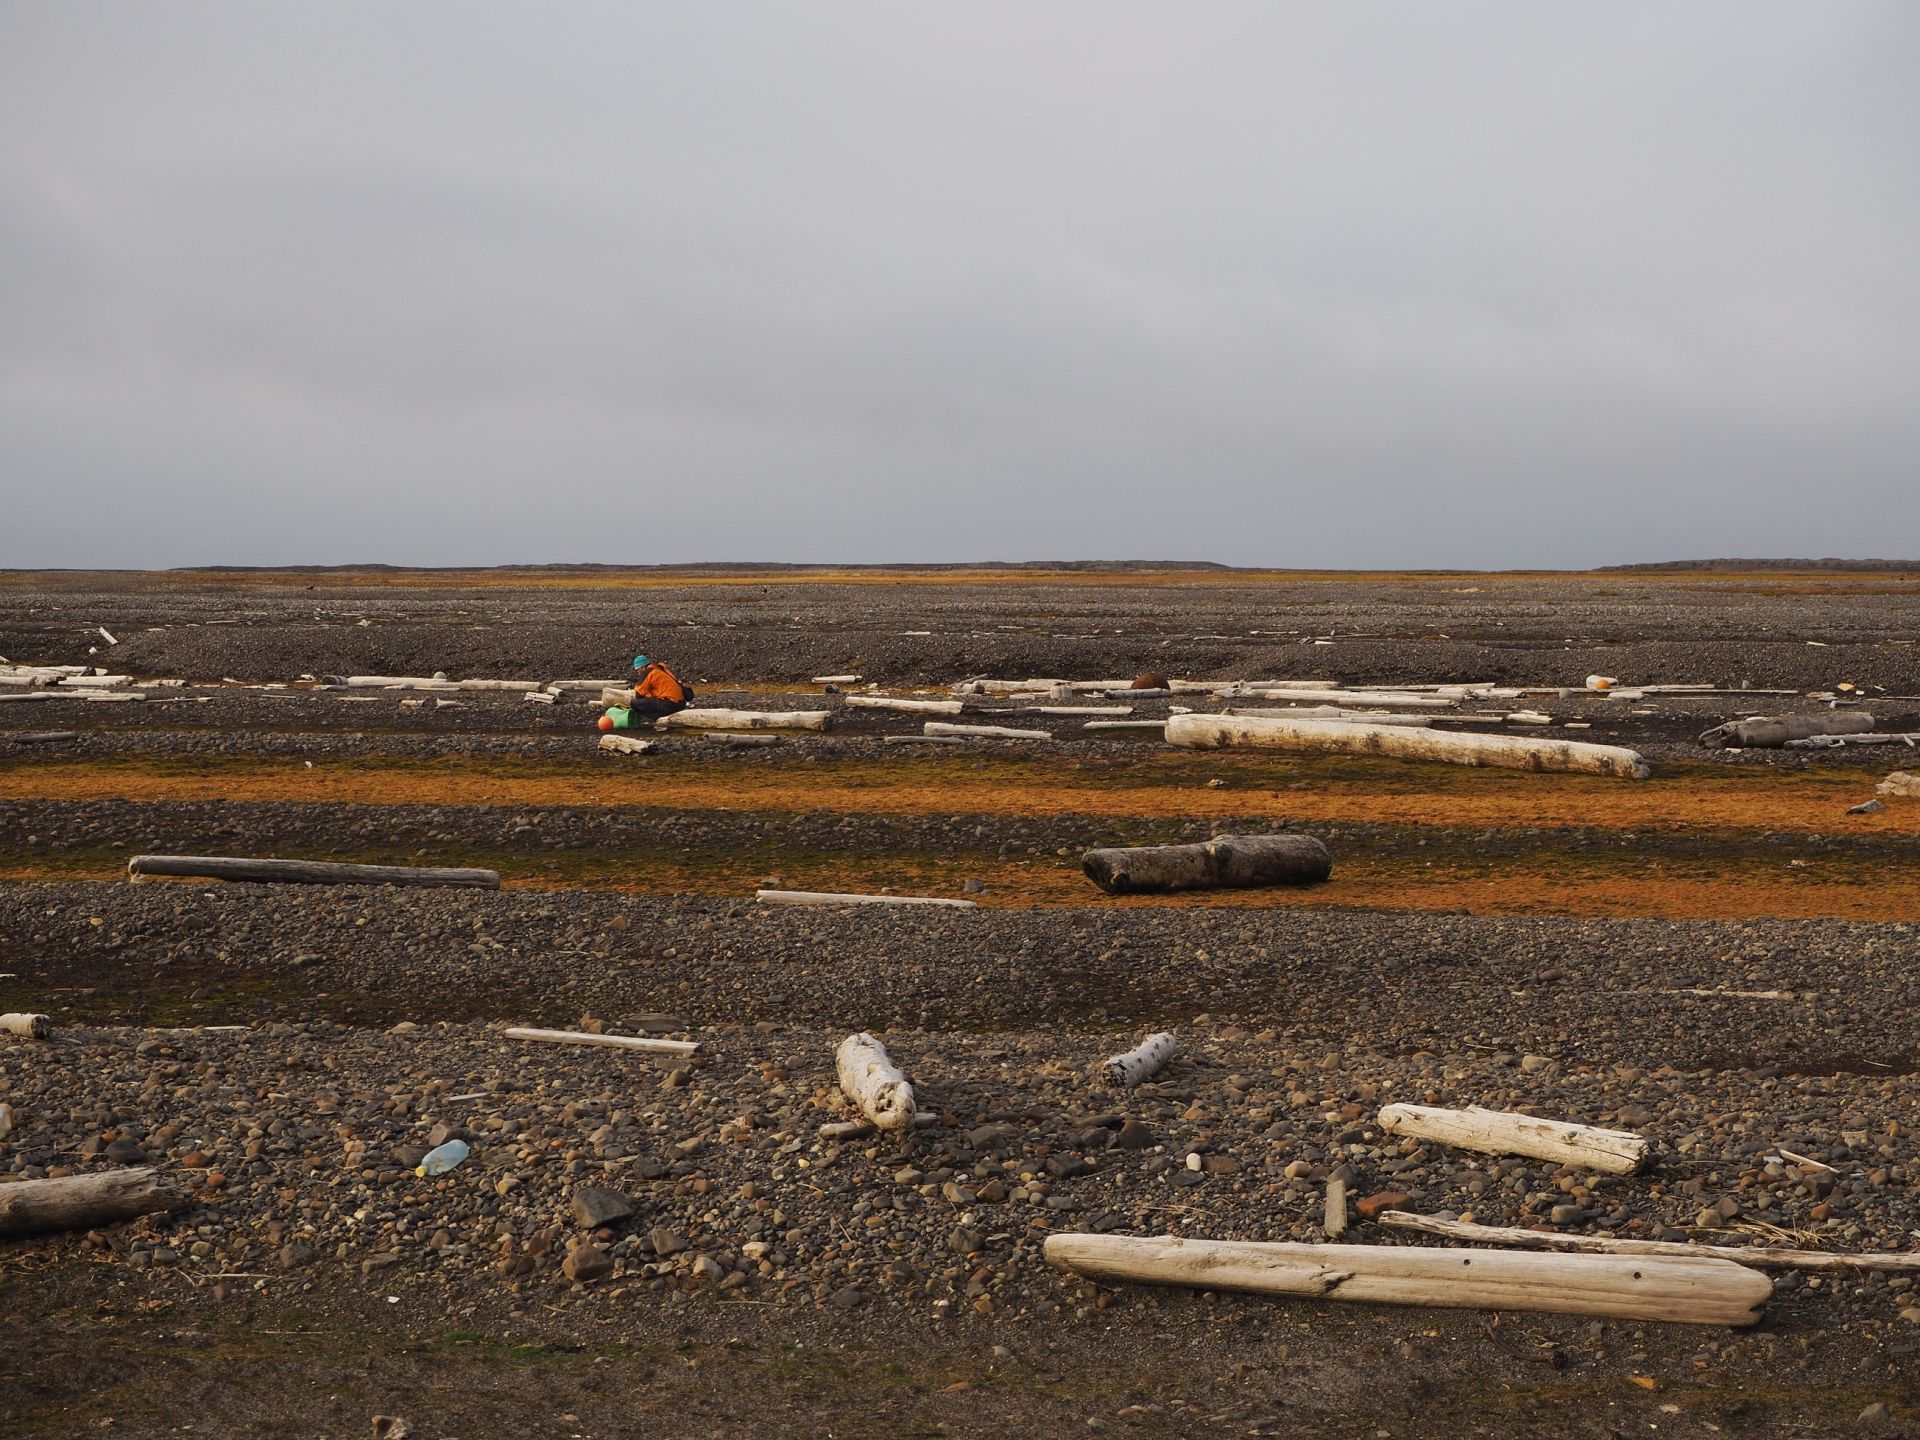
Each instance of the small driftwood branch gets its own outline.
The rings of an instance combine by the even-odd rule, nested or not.
[[[963,909],[979,908],[975,901],[940,897],[875,895],[871,894],[793,891],[773,889],[758,889],[755,894],[757,903],[794,906],[928,906]]]
[[[157,877],[193,878],[272,883],[423,886],[500,889],[499,873],[488,869],[351,864],[275,859],[252,859],[231,857],[142,855],[130,858],[127,872],[135,880]]]
[[[600,736],[597,747],[610,753],[639,755],[649,753],[655,749],[655,742],[649,740],[631,736],[608,733]]]
[[[994,726],[948,724],[940,722],[927,722],[923,731],[929,737],[952,737],[976,739],[1002,739],[1036,741],[1052,741],[1051,732]]]
[[[879,1131],[905,1130],[915,1125],[915,1099],[912,1086],[890,1058],[884,1046],[870,1034],[861,1031],[846,1038],[836,1050],[837,1079],[842,1092]]]
[[[524,1027],[512,1027],[503,1031],[504,1036],[510,1039],[637,1050],[652,1053],[687,1055],[697,1053],[701,1042]]]
[[[1378,1121],[1386,1132],[1491,1154],[1515,1154],[1617,1174],[1628,1174],[1638,1169],[1648,1156],[1649,1142],[1639,1134],[1474,1107],[1458,1110],[1394,1103],[1379,1111]]]
[[[1723,1259],[1542,1254],[1411,1247],[1234,1242],[1169,1237],[1057,1234],[1047,1237],[1043,1251],[1048,1262],[1091,1279],[1234,1290],[1326,1300],[1529,1311],[1686,1323],[1744,1326],[1756,1323],[1773,1287],[1765,1277]]]
[[[817,1132],[820,1138],[830,1140],[856,1138],[879,1133],[876,1127],[865,1119],[822,1123]],[[932,1112],[916,1111],[912,1122],[914,1128],[927,1128],[937,1125],[940,1117]]]
[[[1752,1269],[1920,1271],[1920,1252],[1826,1252],[1759,1246],[1718,1246],[1585,1235],[1445,1220],[1401,1211],[1385,1211],[1378,1218],[1379,1225],[1458,1240],[1518,1247],[1605,1254],[1673,1256],[1698,1256],[1727,1260]]]

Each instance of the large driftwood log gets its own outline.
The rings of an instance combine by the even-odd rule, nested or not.
[[[959,700],[924,700],[883,696],[846,695],[842,702],[850,708],[877,710],[900,713],[919,713],[962,714],[966,706]]]
[[[1155,1032],[1132,1049],[1109,1057],[1102,1063],[1102,1068],[1113,1083],[1129,1090],[1142,1083],[1163,1068],[1178,1052],[1178,1040],[1172,1032]]]
[[[812,711],[770,712],[708,708],[683,710],[661,717],[656,726],[662,729],[726,730],[779,730],[826,731],[833,717],[830,711]]]
[[[978,908],[976,901],[938,897],[880,895],[873,894],[793,891],[773,889],[758,889],[755,896],[757,902],[764,904],[799,906],[841,906],[860,905],[883,906],[928,906],[954,908]]]
[[[1832,711],[1818,714],[1760,717],[1726,723],[1703,732],[1697,742],[1706,748],[1780,748],[1790,741],[1819,736],[1868,734],[1874,731],[1874,717],[1860,712]]]
[[[1382,1128],[1391,1133],[1491,1154],[1516,1154],[1618,1174],[1628,1174],[1638,1169],[1648,1156],[1649,1142],[1638,1134],[1473,1107],[1460,1110],[1401,1104],[1385,1106],[1377,1117]]]
[[[502,1033],[508,1038],[522,1040],[637,1050],[655,1053],[690,1055],[698,1051],[700,1042],[675,1040],[652,1037],[639,1037],[525,1027],[510,1027]]]
[[[51,1017],[45,1014],[35,1013],[0,1013],[0,1034],[8,1034],[31,1039],[47,1039],[51,1032]]]
[[[1055,1233],[1044,1242],[1044,1255],[1051,1264],[1101,1282],[1125,1281],[1361,1302],[1529,1311],[1743,1327],[1756,1322],[1773,1287],[1766,1277],[1722,1259],[1541,1254],[1412,1247],[1235,1242],[1158,1237]]]
[[[1518,1247],[1605,1254],[1677,1256],[1700,1256],[1723,1259],[1754,1269],[1920,1271],[1920,1252],[1824,1252],[1761,1246],[1724,1246],[1642,1240],[1450,1221],[1402,1211],[1386,1211],[1378,1217],[1378,1224],[1458,1240]]]
[[[1309,835],[1222,835],[1204,843],[1093,849],[1083,855],[1083,873],[1109,894],[1158,893],[1183,890],[1313,884],[1328,879],[1332,861],[1323,843]]]
[[[891,1060],[882,1044],[869,1033],[859,1032],[846,1038],[836,1050],[836,1073],[841,1090],[876,1128],[882,1131],[904,1130],[915,1125],[915,1099],[911,1085]]]
[[[131,878],[172,877],[279,883],[424,886],[500,889],[497,871],[473,868],[398,866],[229,857],[141,855],[130,858],[127,869]]]
[[[159,1181],[153,1168],[139,1167],[82,1175],[0,1184],[0,1237],[54,1230],[88,1229],[152,1213],[179,1211],[192,1203],[183,1191]]]
[[[1165,736],[1170,743],[1202,749],[1245,745],[1301,752],[1385,757],[1548,772],[1586,773],[1644,780],[1652,771],[1639,753],[1621,747],[1518,736],[1392,728],[1357,723],[1269,718],[1242,718],[1189,714],[1170,717]]]
[[[1018,729],[1005,727],[949,724],[929,721],[925,724],[924,731],[927,736],[991,739],[1010,739],[1036,741],[1051,741],[1053,737],[1048,731]]]

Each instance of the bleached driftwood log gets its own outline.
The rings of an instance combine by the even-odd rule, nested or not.
[[[843,1093],[879,1131],[905,1130],[915,1124],[915,1100],[911,1084],[891,1060],[884,1046],[870,1034],[862,1031],[846,1038],[836,1050],[837,1079]]]
[[[883,744],[921,745],[936,746],[963,746],[972,743],[970,737],[954,736],[932,736],[912,734],[910,735],[888,735],[881,737]]]
[[[82,689],[114,689],[123,688],[132,684],[133,676],[124,674],[83,674],[66,676],[59,683],[61,688]]]
[[[1332,862],[1323,842],[1307,835],[1219,835],[1206,842],[1177,845],[1102,848],[1087,851],[1083,857],[1083,873],[1109,894],[1154,893],[1198,889],[1304,885],[1327,880]]]
[[[919,713],[962,714],[966,706],[959,700],[923,700],[882,696],[867,696],[847,695],[842,702],[850,708],[869,709],[901,713]]]
[[[0,1013],[0,1033],[33,1039],[47,1039],[51,1032],[51,1017],[45,1014],[33,1013]]]
[[[1431,728],[1436,717],[1422,714],[1405,714],[1382,711],[1349,710],[1334,706],[1314,706],[1295,709],[1282,708],[1230,706],[1223,713],[1230,716],[1264,718],[1311,719],[1415,728]]]
[[[1401,691],[1368,691],[1364,690],[1288,688],[1274,691],[1242,691],[1239,698],[1258,698],[1307,704],[1318,703],[1355,706],[1360,705],[1394,706],[1404,709],[1454,709],[1458,702],[1452,697]]]
[[[345,677],[345,684],[351,688],[410,689],[459,689],[458,682],[435,677],[362,675]]]
[[[526,691],[521,697],[523,701],[551,706],[557,703],[559,697],[557,692],[541,689]]]
[[[721,731],[700,732],[700,738],[705,742],[732,748],[762,748],[779,744],[782,737],[775,734],[743,734]]]
[[[1402,1211],[1384,1211],[1377,1219],[1382,1226],[1419,1232],[1456,1240],[1520,1247],[1605,1254],[1673,1256],[1700,1256],[1723,1259],[1754,1269],[1920,1271],[1920,1252],[1825,1252],[1762,1246],[1724,1246],[1642,1240],[1450,1221]]]
[[[1362,1302],[1529,1311],[1743,1327],[1756,1322],[1773,1287],[1766,1277],[1722,1259],[1543,1254],[1411,1247],[1236,1242],[1157,1237],[1056,1233],[1045,1240],[1044,1255],[1050,1263],[1096,1281],[1123,1281]]]
[[[511,1027],[502,1032],[506,1038],[522,1040],[637,1050],[653,1053],[689,1055],[699,1051],[700,1042],[675,1040],[652,1037],[638,1037],[525,1027]]]
[[[1053,737],[1048,731],[1018,729],[1003,727],[948,724],[930,721],[925,724],[924,731],[927,736],[984,739],[1010,739],[1036,741],[1051,741]]]
[[[810,683],[817,684],[848,684],[857,683],[863,679],[862,675],[855,673],[826,675],[811,677]]]
[[[153,1168],[139,1167],[57,1178],[23,1181],[0,1185],[0,1237],[54,1230],[88,1229],[152,1213],[178,1211],[192,1203],[184,1192],[159,1180]]]
[[[1111,1082],[1129,1090],[1142,1083],[1163,1068],[1179,1051],[1177,1037],[1170,1032],[1156,1032],[1146,1037],[1137,1047],[1106,1058],[1101,1067]]]
[[[1015,713],[1074,717],[1095,716],[1124,716],[1132,713],[1133,707],[1129,705],[1091,706],[1057,705],[1041,705],[1028,707]]]
[[[632,736],[612,733],[607,733],[600,736],[598,743],[600,749],[611,753],[641,755],[652,752],[656,747],[653,741]]]
[[[751,711],[711,708],[683,710],[661,717],[656,726],[662,729],[727,730],[779,730],[826,731],[831,723],[832,713],[828,711]]]
[[[1294,751],[1434,761],[1545,772],[1586,773],[1644,780],[1652,771],[1641,755],[1624,747],[1473,732],[1453,733],[1328,721],[1227,717],[1192,714],[1171,717],[1165,736],[1170,743],[1203,749],[1245,745]]]
[[[1901,744],[1920,749],[1920,732],[1869,733],[1862,734],[1814,736],[1785,742],[1785,748],[1808,749],[1842,748],[1856,746]]]
[[[194,878],[276,883],[424,886],[500,889],[499,872],[474,868],[397,866],[228,857],[143,855],[130,858],[127,869],[134,880],[156,877]]]
[[[1549,713],[1533,710],[1522,710],[1508,713],[1504,717],[1504,722],[1510,724],[1536,726],[1550,725],[1553,719]]]
[[[1641,1167],[1648,1155],[1649,1141],[1634,1133],[1472,1107],[1457,1110],[1395,1103],[1380,1110],[1377,1121],[1386,1132],[1492,1154],[1516,1154],[1618,1174],[1629,1174]]]
[[[1164,730],[1165,720],[1134,719],[1130,720],[1097,720],[1087,721],[1082,728],[1092,731],[1129,730]]]
[[[535,688],[539,682],[530,680],[477,678],[470,678],[454,682],[462,691],[507,691],[524,692]]]
[[[1834,711],[1817,714],[1763,717],[1730,722],[1707,730],[1698,737],[1698,743],[1707,748],[1779,748],[1791,741],[1818,736],[1858,735],[1874,732],[1875,720],[1869,715],[1858,712]]]
[[[757,903],[796,906],[835,906],[858,905],[897,906],[929,906],[953,908],[978,908],[975,901],[937,897],[878,895],[873,894],[793,891],[773,889],[758,889],[755,895]]]

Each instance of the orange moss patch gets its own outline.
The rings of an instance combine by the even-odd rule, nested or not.
[[[861,855],[778,862],[784,889],[956,897],[967,877],[988,887],[974,899],[987,908],[1086,907],[1137,909],[1213,907],[1400,910],[1501,915],[1556,915],[1586,918],[1920,920],[1920,862],[1891,871],[1823,860],[1795,866],[1780,857],[1760,857],[1718,870],[1709,865],[1615,856],[1533,855],[1506,860],[1495,869],[1479,863],[1427,862],[1404,852],[1338,856],[1331,881],[1307,888],[1212,891],[1159,896],[1106,896],[1085,879],[1074,862],[978,862],[961,858]],[[563,875],[549,871],[547,857],[463,855],[456,858],[500,869],[506,888],[540,890],[581,888],[639,894],[749,895],[767,875],[765,861],[696,865],[658,854],[600,857],[582,869],[562,861]],[[124,875],[123,864],[94,857],[63,859],[56,852],[41,863],[0,867],[0,880],[118,880]]]
[[[1892,801],[1878,814],[1845,817],[1843,811],[1871,791],[1867,776],[1836,770],[1782,771],[1706,765],[1673,766],[1642,782],[1425,764],[1154,751],[1141,757],[1068,766],[1022,759],[927,756],[899,760],[824,760],[787,765],[672,756],[636,761],[589,756],[568,764],[481,760],[317,759],[310,770],[298,762],[247,757],[200,761],[134,756],[86,762],[17,761],[0,767],[0,799],[215,800],[368,804],[656,807],[691,809],[1023,816],[1242,817],[1358,823],[1381,822],[1463,827],[1759,830],[1798,833],[1910,834],[1920,819],[1920,803]]]

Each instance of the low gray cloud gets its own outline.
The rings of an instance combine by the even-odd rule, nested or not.
[[[1278,565],[1572,566],[1686,554],[1912,554],[1919,530],[1920,202],[1914,181],[1920,13],[1899,3],[1247,4],[427,4],[16,5],[0,21],[0,565],[1176,557]]]

